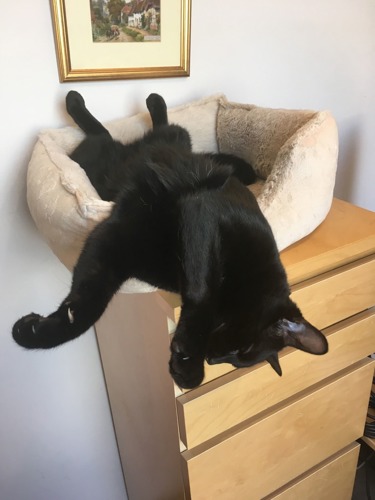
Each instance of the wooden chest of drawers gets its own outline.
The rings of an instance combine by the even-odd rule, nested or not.
[[[351,499],[359,445],[354,441],[362,436],[374,368],[373,363],[367,356],[375,351],[375,214],[335,199],[329,217],[315,232],[282,253],[293,296],[306,318],[326,334],[329,342],[329,354],[315,357],[288,347],[280,355],[283,377],[278,377],[267,363],[239,371],[227,364],[207,366],[205,382],[196,389],[182,393],[174,384],[168,373],[169,335],[178,320],[180,298],[164,292],[137,295],[117,294],[96,328],[129,500],[227,499],[231,500],[272,499]]]

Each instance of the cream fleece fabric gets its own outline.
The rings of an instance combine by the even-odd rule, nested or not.
[[[325,219],[331,205],[336,172],[338,148],[337,126],[329,112],[278,110],[228,102],[223,95],[216,95],[168,111],[170,122],[184,126],[191,134],[194,152],[228,152],[237,154],[250,162],[260,177],[259,182],[250,188],[256,194],[260,206],[273,230],[280,251],[312,231]],[[68,156],[85,136],[77,127],[41,131],[29,163],[27,181],[27,198],[31,214],[39,230],[57,256],[69,269],[73,268],[87,236],[97,223],[109,216],[113,203],[101,200],[82,169]],[[107,123],[106,126],[114,138],[124,143],[130,142],[142,136],[151,126],[151,120],[146,112]],[[154,290],[148,284],[129,279],[122,287],[123,292],[141,292]]]
[[[272,228],[279,250],[283,249],[310,233],[324,220],[331,206],[337,165],[338,147],[338,135],[335,120],[328,111],[316,112],[310,111],[273,109],[229,103],[222,99],[219,107],[217,133],[219,151],[234,153],[248,160],[264,183],[251,188],[256,196],[260,207]]]

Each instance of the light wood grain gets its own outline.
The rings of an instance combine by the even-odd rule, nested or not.
[[[360,437],[363,429],[374,362],[364,360],[336,376],[326,380],[305,393],[269,410],[258,418],[239,428],[225,439],[217,439],[182,453],[189,481],[190,495],[193,500],[249,500],[262,498],[279,488]]]
[[[326,273],[310,280],[305,281],[298,285],[292,287],[292,298],[297,304],[308,321],[318,328],[321,329],[375,305],[375,257],[367,257],[356,262],[342,267],[337,270]]]
[[[271,406],[360,360],[375,351],[375,307],[328,329],[325,333],[329,342],[329,353],[323,356],[314,356],[292,349],[286,350],[279,359],[283,370],[283,375],[280,379],[266,362],[246,370],[237,370],[216,381],[189,392],[177,398],[177,408],[179,417],[181,438],[187,447],[191,448],[225,431]]]
[[[328,459],[318,466],[309,471],[292,483],[289,484],[277,492],[263,499],[264,500],[351,500],[360,445],[354,442],[353,444]]]
[[[281,252],[281,259],[286,268],[290,285],[294,284],[327,271],[338,267],[374,253],[375,245],[375,214],[370,211],[360,208],[338,199],[334,199],[328,216],[318,228],[309,235]]]
[[[185,498],[180,466],[180,453],[173,383],[168,371],[169,345],[166,310],[160,307],[160,299],[156,293],[142,294],[121,294],[115,296],[104,315],[96,325],[96,329],[104,370],[111,407],[129,500],[177,500]]]

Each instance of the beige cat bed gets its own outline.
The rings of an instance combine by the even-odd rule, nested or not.
[[[331,206],[337,162],[338,146],[337,126],[330,112],[270,109],[228,102],[224,96],[218,95],[169,110],[169,122],[182,125],[191,133],[194,151],[235,153],[251,163],[259,177],[259,182],[250,188],[256,195],[261,208],[272,228],[280,251],[310,233],[324,220]],[[77,127],[67,127],[62,129],[50,129],[41,133],[35,147],[28,167],[27,192],[29,208],[39,230],[57,256],[69,269],[73,268],[86,237],[95,225],[110,214],[112,203],[101,200],[82,169],[67,156],[83,138],[83,134]],[[122,119],[106,124],[113,137],[125,143],[140,137],[151,127],[150,115],[146,112],[129,118]],[[152,289],[149,285],[130,279],[123,287],[123,291],[146,291]]]

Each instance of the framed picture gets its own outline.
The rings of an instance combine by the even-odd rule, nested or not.
[[[190,66],[190,34],[191,0],[51,0],[51,4],[60,82],[73,81],[142,78],[189,76]]]

